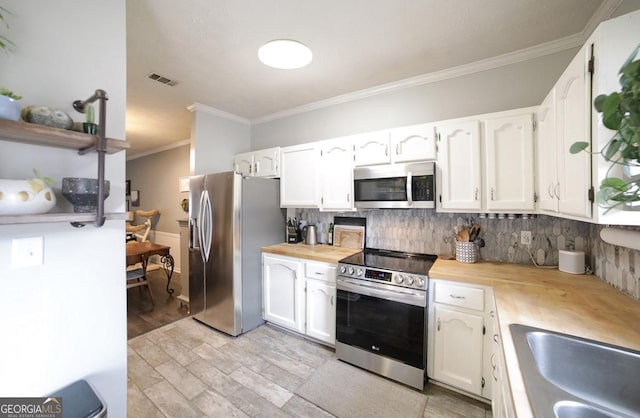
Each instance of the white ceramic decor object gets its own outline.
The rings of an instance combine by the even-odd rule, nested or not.
[[[23,180],[18,180],[0,179],[0,215],[6,215],[41,214],[49,211],[56,205],[56,198],[54,193],[50,187],[43,181],[39,179]]]

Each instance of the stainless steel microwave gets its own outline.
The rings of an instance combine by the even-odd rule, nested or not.
[[[435,162],[426,162],[424,163],[402,164],[393,164],[376,166],[356,167],[354,171],[355,208],[435,208]]]

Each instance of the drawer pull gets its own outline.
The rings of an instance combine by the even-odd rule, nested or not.
[[[323,273],[321,272],[315,272],[316,275],[323,275]]]
[[[454,299],[466,299],[466,297],[464,296],[460,296],[452,294],[449,295],[449,296]]]
[[[499,342],[498,339],[499,338],[497,334],[494,334],[493,339],[495,343],[498,343]]]

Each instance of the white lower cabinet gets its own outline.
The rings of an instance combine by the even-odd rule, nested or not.
[[[494,329],[492,333],[492,340],[493,340],[491,361],[492,375],[492,397],[491,395],[493,417],[498,418],[508,418],[515,417],[515,410],[506,368],[501,336],[497,316],[494,319]],[[497,313],[494,306],[493,312]]]
[[[305,328],[304,319],[305,314],[304,279],[304,262],[296,258],[267,254],[262,254],[263,293],[263,319],[274,324],[299,332],[304,332]]]
[[[489,399],[491,398],[491,376],[487,375],[490,370],[491,339],[486,330],[491,328],[492,289],[488,287],[435,279],[430,279],[429,343],[428,348],[428,374],[431,379],[462,391]]]
[[[313,261],[298,258],[262,253],[263,271],[263,317],[266,321],[303,334],[330,345],[335,345],[336,287],[336,264]]]

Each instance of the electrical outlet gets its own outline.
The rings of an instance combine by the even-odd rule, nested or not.
[[[532,242],[532,238],[531,231],[521,231],[521,244],[530,247]]]

